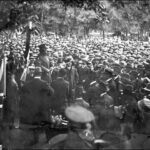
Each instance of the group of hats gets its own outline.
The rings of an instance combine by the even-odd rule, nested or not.
[[[74,40],[76,39],[66,39],[64,40],[63,38],[53,39],[51,37],[47,37],[43,36],[43,43],[47,44],[48,45],[52,45],[48,48],[47,48],[50,53],[55,50],[57,51],[59,50],[63,50],[69,52],[79,51],[81,54],[80,56],[83,61],[88,61],[92,59],[93,58],[101,59],[103,54],[103,59],[110,58],[117,59],[118,57],[123,60],[127,60],[126,59],[131,62],[135,62],[136,58],[137,59],[142,62],[145,57],[149,57],[148,56],[150,53],[148,44],[141,43],[135,42],[125,42],[127,41],[116,42],[114,43],[115,40],[107,40],[103,41],[98,39],[95,40],[94,38],[90,40],[84,41],[84,43],[78,42]],[[31,47],[32,51],[31,53],[32,57],[37,57],[39,48],[38,47],[39,44],[43,45],[41,40],[40,37],[33,37],[36,39],[32,40],[31,41]],[[17,49],[15,49],[15,52],[18,53],[20,52],[22,56],[25,46],[23,41],[21,38],[21,40],[9,41],[13,43],[14,47],[17,47]],[[130,49],[134,49],[137,48],[136,51]],[[122,51],[120,54],[120,49],[122,49]],[[16,43],[16,41],[18,42],[19,41],[19,43]],[[89,54],[86,53],[89,52]]]

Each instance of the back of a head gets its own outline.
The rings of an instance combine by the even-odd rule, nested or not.
[[[41,67],[36,67],[35,70],[34,76],[41,76],[42,71]]]
[[[65,76],[67,72],[66,73],[66,69],[62,68],[63,69],[60,69],[59,73],[59,77],[64,77]]]
[[[46,54],[47,52],[45,44],[41,44],[40,46],[39,44],[39,50],[40,54]]]

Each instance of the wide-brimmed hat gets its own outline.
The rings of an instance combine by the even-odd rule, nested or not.
[[[76,105],[72,105],[68,107],[67,107],[65,111],[65,114],[68,119],[74,122],[79,123],[85,123],[93,121],[95,118],[92,112],[85,108],[81,106]]]
[[[85,101],[81,96],[80,98],[76,98],[74,104],[77,105],[78,105],[85,108],[89,108],[89,103]]]
[[[150,92],[150,83],[148,83],[144,89],[143,87],[144,91]]]

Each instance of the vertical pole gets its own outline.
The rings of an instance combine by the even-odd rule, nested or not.
[[[2,61],[3,65],[3,92],[1,96],[0,94],[1,99],[2,97],[2,102],[1,106],[0,110],[1,108],[1,113],[0,120],[3,121],[4,115],[3,117],[4,113],[3,111],[4,109],[4,101],[6,97],[6,59],[5,52],[4,41],[3,44],[3,56],[4,56]]]
[[[4,53],[4,61],[3,59],[4,63],[3,62],[4,66],[4,90],[3,93],[4,91],[4,96],[6,96],[6,57]]]
[[[24,54],[24,58],[25,58],[27,64],[27,58],[29,54],[30,44],[31,38],[31,34],[32,24],[29,20],[28,28],[27,26],[26,40],[26,49]]]
[[[30,31],[29,27],[27,27],[26,40],[26,49],[24,55],[25,60],[26,60],[28,55],[30,43]]]

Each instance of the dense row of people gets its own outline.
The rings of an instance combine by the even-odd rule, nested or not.
[[[91,111],[95,115],[96,129],[114,131],[120,131],[124,124],[131,124],[133,132],[150,133],[150,130],[148,125],[150,108],[150,63],[149,58],[150,48],[148,43],[123,41],[108,39],[104,41],[97,38],[91,39],[87,39],[81,42],[76,40],[65,39],[58,38],[58,39],[46,41],[46,44],[41,44],[37,47],[37,42],[31,44],[31,48],[29,53],[29,57],[26,62],[20,52],[13,48],[7,59],[7,95],[5,120],[13,123],[16,118],[23,124],[34,125],[40,124],[43,121],[50,121],[50,116],[55,114],[59,115],[68,116],[72,113],[76,113],[78,117],[73,117],[73,122],[82,122],[82,116],[85,112],[78,113],[74,111],[65,114],[65,109],[71,106],[81,106],[86,109]],[[129,139],[131,135],[127,133],[124,133]],[[125,127],[123,132],[126,132]]]

